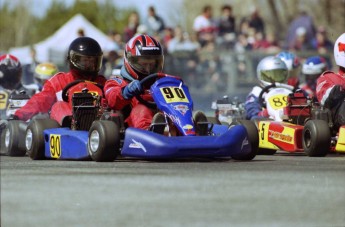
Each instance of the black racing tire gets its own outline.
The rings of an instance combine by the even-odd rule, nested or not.
[[[206,116],[202,111],[198,110],[193,114],[193,118],[194,120],[196,133],[200,136],[204,136],[208,135],[208,124],[202,124],[203,123],[207,123],[208,121],[207,117]],[[199,124],[200,122],[201,124]]]
[[[3,145],[5,153],[9,156],[25,156],[26,152],[25,145],[25,132],[27,125],[27,123],[23,121],[17,120],[10,120],[12,121],[8,121],[6,128],[5,128],[3,133],[4,133],[3,137],[4,141],[4,145]]]
[[[258,153],[258,155],[274,155],[277,151],[278,150],[263,148],[259,148]]]
[[[252,160],[257,155],[258,151],[259,141],[259,137],[257,128],[254,122],[249,120],[237,120],[236,123],[244,126],[247,132],[248,138],[248,140],[251,146],[251,152],[250,152],[246,154],[239,153],[241,154],[235,154],[231,156],[233,159],[238,160]]]
[[[304,151],[308,156],[313,157],[323,157],[327,155],[330,149],[331,145],[331,132],[329,126],[327,122],[323,120],[309,120],[305,125],[303,130],[303,134],[302,143]]]
[[[60,126],[57,121],[56,121],[52,119],[36,119],[31,121],[27,128],[25,138],[25,142],[26,150],[30,158],[34,160],[41,160],[45,159],[45,140],[43,132],[44,130],[54,128],[59,128]]]
[[[112,121],[104,120],[100,120],[98,121],[94,121],[89,131],[88,140],[88,151],[92,159],[97,162],[111,162],[115,160],[119,153],[120,149],[120,129],[118,125]]]

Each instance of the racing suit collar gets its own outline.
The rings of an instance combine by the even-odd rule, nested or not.
[[[120,72],[121,76],[127,80],[132,81],[133,81],[133,77],[129,74],[125,68],[124,64],[121,68]]]

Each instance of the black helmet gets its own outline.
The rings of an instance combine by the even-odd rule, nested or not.
[[[133,79],[140,80],[149,75],[155,73],[162,71],[164,62],[163,48],[162,48],[160,43],[154,38],[148,35],[139,35],[141,34],[135,36],[126,44],[124,58],[124,64],[127,71]]]
[[[95,77],[101,69],[102,63],[103,53],[100,46],[97,41],[89,37],[79,37],[74,40],[70,45],[68,50],[68,54],[67,58],[70,64],[70,68],[78,71],[78,75],[82,77],[86,77],[86,78],[90,76]]]
[[[0,84],[3,88],[12,90],[16,88],[19,83],[20,83],[22,74],[22,68],[20,63],[18,59],[14,56],[9,54],[5,54],[0,56]]]

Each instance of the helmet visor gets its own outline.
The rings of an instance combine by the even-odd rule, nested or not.
[[[136,70],[143,74],[147,74],[147,75],[155,73],[162,71],[163,65],[163,57],[162,55],[158,55],[156,56],[130,56],[128,60],[131,66]]]
[[[102,55],[98,56],[88,56],[79,54],[73,51],[70,51],[70,60],[75,67],[81,70],[92,72],[97,72],[101,69],[102,63]]]
[[[275,82],[282,83],[286,83],[288,75],[288,71],[284,69],[277,69],[273,70],[262,70],[261,73],[261,79],[264,81],[271,83]]]

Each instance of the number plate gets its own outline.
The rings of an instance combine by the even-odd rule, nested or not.
[[[160,88],[160,90],[166,102],[166,103],[170,103],[179,102],[189,103],[189,101],[184,92],[182,88],[176,87],[162,87],[164,88]]]

